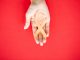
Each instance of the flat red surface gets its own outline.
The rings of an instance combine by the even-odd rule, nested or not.
[[[28,6],[29,8],[30,1],[28,0],[0,0],[0,60],[80,60],[80,1],[76,0],[47,0],[47,2],[50,12],[51,17],[50,32],[50,36],[47,40],[47,43],[42,47],[41,47],[35,43],[34,39],[33,38],[31,27],[31,25],[28,30],[25,31],[23,28],[24,28],[25,18],[25,14],[27,10]]]

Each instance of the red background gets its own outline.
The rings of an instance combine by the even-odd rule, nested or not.
[[[33,38],[31,27],[31,25],[28,30],[25,31],[23,28],[24,28],[25,18],[25,14],[29,6],[30,2],[29,0],[0,0],[0,60],[80,60],[80,1],[76,0],[47,0],[47,2],[50,12],[51,17],[50,32],[50,36],[47,40],[47,43],[42,47],[41,47],[35,43],[34,39]]]

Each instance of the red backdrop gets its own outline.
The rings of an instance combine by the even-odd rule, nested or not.
[[[0,60],[80,60],[80,2],[77,0],[47,0],[47,2],[50,12],[51,17],[50,32],[50,36],[47,40],[47,43],[42,47],[41,47],[35,43],[34,39],[33,38],[31,27],[31,25],[28,30],[26,30],[22,29],[24,28],[25,18],[25,14],[29,6],[30,2],[29,0],[0,0]]]

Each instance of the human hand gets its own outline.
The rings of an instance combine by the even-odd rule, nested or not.
[[[37,44],[40,44],[40,46],[43,46],[43,43],[46,43],[46,38],[49,37],[49,24],[50,24],[50,16],[49,16],[49,12],[47,6],[45,2],[41,4],[38,5],[30,5],[30,6],[26,14],[26,22],[24,27],[24,29],[28,29],[29,26],[30,24],[30,20],[32,25],[33,35],[34,35],[34,38]],[[40,9],[39,7],[41,7]],[[42,6],[42,7],[41,6]],[[38,9],[39,8],[39,9]]]

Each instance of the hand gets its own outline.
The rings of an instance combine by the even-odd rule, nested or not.
[[[46,39],[49,35],[49,31],[50,17],[49,12],[47,6],[45,2],[41,2],[40,4],[34,4],[36,5],[32,4],[31,4],[26,14],[26,22],[24,28],[24,29],[28,29],[29,25],[30,25],[30,21],[31,21],[32,27],[34,38],[37,44],[40,44],[40,46],[43,46],[43,43],[46,43]],[[41,7],[41,8],[40,9],[40,7]]]

